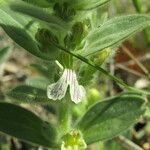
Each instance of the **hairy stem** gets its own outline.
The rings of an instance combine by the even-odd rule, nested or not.
[[[140,94],[150,95],[150,91],[143,90],[132,87],[126,84],[124,81],[113,75],[104,69],[93,63],[93,62],[86,58],[78,54],[76,54],[63,47],[60,45],[58,45],[54,43],[56,47],[75,57],[87,64],[96,69],[97,70],[98,70],[102,73],[107,76],[111,79],[117,83],[121,86],[125,88],[126,90],[130,90],[132,91],[142,93]]]
[[[58,113],[59,118],[58,119],[59,133],[60,137],[61,137],[67,133],[67,131],[68,133],[70,129],[71,119],[70,103],[69,103],[70,101],[68,97],[68,94],[61,102],[59,105],[58,111],[59,115]]]

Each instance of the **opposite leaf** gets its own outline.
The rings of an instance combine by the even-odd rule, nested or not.
[[[0,103],[0,131],[4,133],[8,134],[15,137],[32,143],[47,147],[56,147],[56,142],[55,144],[56,138],[56,131],[52,125],[42,120],[34,114],[31,112],[27,110],[16,105],[11,104],[7,103]]]
[[[90,32],[86,39],[86,43],[84,48],[81,53],[83,56],[89,55],[102,50],[113,45],[117,44],[136,32],[137,32],[150,25],[150,15],[147,15],[136,14],[132,15],[122,16],[111,19],[108,21],[104,23],[98,28]]]
[[[140,96],[134,94],[129,95],[129,96],[125,94],[126,95],[121,94],[120,96],[114,97],[104,101],[100,102],[99,102],[90,108],[80,120],[77,125],[77,128],[79,128],[83,134],[83,136],[87,144],[90,144],[96,142],[100,140],[106,140],[118,135],[119,133],[124,131],[128,128],[142,115],[143,111],[141,107],[144,102],[144,98]]]

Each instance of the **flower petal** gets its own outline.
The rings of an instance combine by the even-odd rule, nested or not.
[[[56,99],[60,100],[65,96],[67,89],[68,85],[67,80],[67,72],[68,71],[64,70],[63,74],[59,80],[55,83],[52,84],[47,87],[47,94],[48,98],[54,100],[58,100]]]
[[[86,92],[83,86],[79,85],[77,79],[76,74],[73,70],[70,74],[70,81],[69,79],[70,90],[71,100],[77,104],[77,103],[81,102],[81,100],[85,97],[86,93]]]

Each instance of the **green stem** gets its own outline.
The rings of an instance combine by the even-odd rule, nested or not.
[[[68,133],[70,129],[71,119],[70,102],[69,104],[70,99],[69,101],[68,98],[68,94],[61,102],[59,105],[58,111],[59,115],[58,113],[59,118],[58,119],[59,133],[60,137],[61,137],[67,133]]]
[[[78,54],[76,54],[63,47],[59,45],[54,44],[56,45],[55,46],[59,48],[59,49],[64,51],[69,54],[75,57],[89,65],[97,70],[98,70],[103,73],[103,74],[107,76],[113,80],[117,83],[125,88],[127,89],[125,90],[129,90],[134,92],[138,92],[142,94],[149,95],[150,95],[150,91],[143,90],[132,87],[128,85],[122,80],[113,75],[104,69],[95,64],[91,61],[82,56]]]
[[[135,8],[138,13],[143,13],[143,10],[142,5],[140,0],[132,0]]]
[[[142,5],[141,0],[132,0],[132,1],[137,12],[143,14],[141,13],[145,13],[144,12]],[[144,29],[143,31],[145,39],[148,45],[149,47],[150,45],[150,38],[149,33],[147,29]]]
[[[62,50],[66,52],[75,57],[84,62],[90,66],[98,70],[104,74],[109,77],[113,80],[117,82],[119,84],[128,89],[129,89],[129,86],[125,83],[124,82],[124,81],[118,78],[110,73],[104,69],[95,64],[91,61],[82,56],[78,54],[76,54],[59,45],[57,45],[55,46]]]

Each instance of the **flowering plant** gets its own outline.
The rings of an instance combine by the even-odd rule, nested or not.
[[[120,79],[101,67],[106,62],[107,58],[110,58],[119,44],[134,33],[150,25],[150,15],[146,14],[135,14],[116,17],[109,19],[107,12],[101,10],[102,6],[109,5],[110,0],[60,0],[25,0],[21,1],[17,0],[0,0],[0,25],[13,41],[37,58],[38,64],[29,65],[43,75],[39,77],[31,77],[27,78],[25,84],[16,87],[6,92],[6,96],[13,101],[14,100],[20,103],[36,103],[40,105],[45,104],[55,110],[54,114],[56,121],[54,122],[48,119],[48,123],[30,111],[15,104],[3,102],[0,102],[0,131],[7,134],[34,144],[53,149],[71,150],[75,149],[78,150],[86,149],[91,144],[100,141],[110,139],[118,135],[130,127],[144,112],[143,104],[145,104],[145,96],[150,94],[148,91],[140,90],[130,86]],[[124,91],[112,97],[108,97],[100,101],[100,95],[97,88],[100,75],[99,76],[98,72],[103,74],[110,79],[116,82]]]

